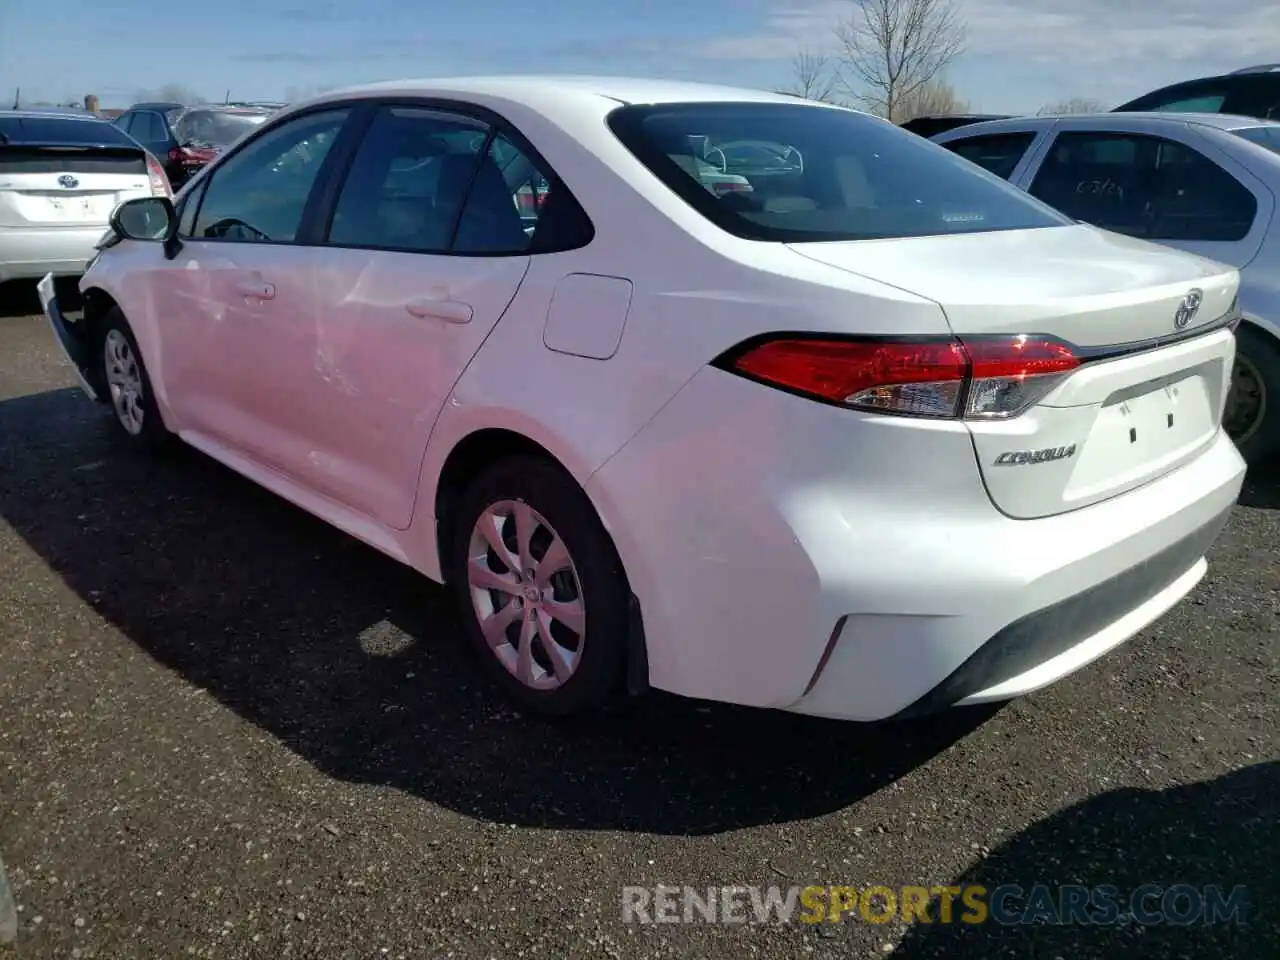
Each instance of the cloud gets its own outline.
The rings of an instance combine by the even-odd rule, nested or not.
[[[330,3],[319,2],[303,6],[298,6],[286,8],[275,13],[278,19],[297,22],[329,22],[337,19],[339,15],[336,7]]]
[[[1068,5],[1058,0],[956,0],[958,13],[968,28],[967,56],[1001,56],[1054,65],[1123,63],[1146,57],[1161,61],[1218,62],[1218,70],[1269,59],[1280,46],[1280,5],[1260,5],[1252,0],[1221,0],[1209,5],[1200,0],[1147,0],[1120,6],[1111,0],[1074,0]],[[836,47],[833,26],[856,9],[850,0],[802,1],[773,7],[759,31],[714,39],[698,46],[695,53],[707,59],[772,61],[789,58],[800,48],[830,52]],[[1220,62],[1226,50],[1231,62]]]
[[[330,63],[344,59],[341,55],[332,54],[309,53],[293,51],[262,51],[236,55],[233,59],[238,62],[253,63],[294,64],[313,64]]]

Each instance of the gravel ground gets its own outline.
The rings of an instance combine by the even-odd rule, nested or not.
[[[474,677],[443,591],[190,451],[159,463],[131,457],[113,444],[106,415],[79,394],[27,292],[10,293],[0,328],[0,790],[0,852],[18,903],[19,937],[0,957],[365,957],[546,958],[716,957],[1235,958],[1280,958],[1280,562],[1280,474],[1253,476],[1195,596],[1127,646],[1053,688],[995,711],[957,712],[919,722],[863,727],[652,696],[630,713],[583,727],[519,717]],[[623,885],[1113,884],[1121,890],[1177,883],[1249,887],[1250,923],[1198,927],[890,924],[624,924]]]

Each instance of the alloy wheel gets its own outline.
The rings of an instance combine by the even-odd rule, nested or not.
[[[486,507],[475,522],[469,541],[466,573],[473,608],[488,647],[508,671],[526,688],[542,691],[558,689],[572,677],[580,664],[585,636],[586,616],[579,575],[565,542],[547,520],[524,501],[503,499]]]
[[[130,435],[137,436],[142,432],[144,421],[143,397],[144,393],[141,369],[137,358],[126,336],[118,329],[110,329],[104,340],[105,373],[112,403],[119,422]]]

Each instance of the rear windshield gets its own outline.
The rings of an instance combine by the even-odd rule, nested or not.
[[[185,113],[178,121],[174,130],[176,137],[181,144],[192,143],[223,147],[229,146],[267,119],[265,114],[237,114],[206,110],[196,110]]]
[[[1236,135],[1268,148],[1280,154],[1280,125],[1276,126],[1265,126],[1237,129],[1230,131]]]
[[[0,121],[0,143],[7,141],[13,144],[108,145],[136,146],[135,142],[119,128],[109,122],[92,119],[66,118],[43,116],[1,116]]]
[[[1072,225],[1072,221],[997,177],[942,148],[880,119],[850,111],[796,103],[694,103],[621,107],[607,119],[614,133],[657,177],[702,214],[732,234],[751,239],[791,242],[901,238]],[[746,179],[749,188],[726,189],[715,181],[727,174]]]

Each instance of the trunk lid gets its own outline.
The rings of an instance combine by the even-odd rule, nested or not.
[[[1239,286],[1238,270],[1194,255],[1081,225],[1067,227],[882,241],[791,244],[803,256],[894,285],[940,304],[956,337],[1033,334],[1055,337],[1071,344],[1085,361],[1033,407],[1008,420],[969,421],[979,468],[994,505],[1010,517],[1028,519],[1062,513],[1116,496],[1166,474],[1200,455],[1218,435],[1235,353],[1234,334],[1213,322],[1230,312]],[[1193,318],[1180,328],[1174,320],[1193,289],[1201,300]]]
[[[0,145],[0,227],[79,228],[105,226],[114,208],[121,202],[134,197],[151,195],[146,156],[141,147],[68,145],[64,146]]]

